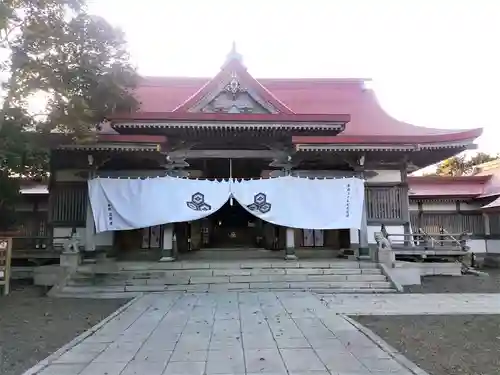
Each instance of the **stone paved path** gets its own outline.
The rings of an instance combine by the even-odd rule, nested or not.
[[[355,315],[422,315],[435,314],[439,315],[462,314],[500,314],[500,294],[454,294],[443,293],[439,294],[389,294],[381,295],[359,294],[347,294],[323,295],[319,297],[327,303],[328,307],[333,311],[340,314]]]
[[[93,334],[57,357],[52,358],[48,366],[36,373],[42,375],[194,375],[210,374],[324,375],[328,374],[341,375],[408,375],[412,373],[362,333],[344,317],[337,315],[311,293],[245,293],[227,292],[218,294],[149,294],[140,298]]]

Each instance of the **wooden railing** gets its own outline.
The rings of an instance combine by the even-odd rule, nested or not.
[[[420,228],[417,233],[393,234],[389,234],[382,225],[381,232],[391,243],[392,249],[399,253],[425,253],[437,255],[444,255],[463,254],[469,251],[469,247],[467,242],[470,237],[470,233],[449,233],[444,228],[440,228],[439,233],[428,233]]]
[[[426,232],[421,228],[419,228],[418,233],[413,235],[414,239],[414,244],[418,245],[432,249],[447,247],[453,249],[464,251],[468,251],[469,249],[467,242],[471,235],[472,234],[464,232],[460,233],[450,233],[443,228],[439,228],[439,233],[430,234]]]
[[[470,236],[470,233],[449,233],[444,228],[440,228],[439,233],[428,233],[420,228],[416,234],[388,234],[384,226],[382,226],[381,231],[374,234],[377,242],[378,248],[379,259],[384,262],[393,264],[399,255],[399,259],[417,259],[424,262],[427,258],[438,259],[452,259],[459,262],[461,266],[462,273],[468,273],[474,267],[475,259],[475,255],[471,252],[467,242]],[[393,238],[397,239],[394,242]]]
[[[64,249],[64,245],[71,237],[37,236],[18,236],[16,237],[12,237],[12,257],[17,259],[30,258],[56,258]]]

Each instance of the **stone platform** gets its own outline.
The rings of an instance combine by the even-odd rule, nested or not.
[[[264,260],[220,261],[216,262],[204,261],[182,261],[166,263],[158,262],[111,262],[81,265],[66,283],[53,290],[52,295],[63,297],[104,297],[108,298],[114,294],[118,297],[131,296],[145,292],[179,291],[190,292],[251,291],[266,291],[270,290],[283,291],[311,291],[329,293],[380,293],[395,292],[393,286],[375,263],[329,259],[319,260],[289,261],[279,260]]]

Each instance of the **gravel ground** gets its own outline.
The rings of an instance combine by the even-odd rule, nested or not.
[[[430,276],[422,278],[422,285],[410,286],[405,287],[405,292],[410,293],[500,293],[500,270],[496,269],[485,270],[490,276],[477,276],[473,275],[453,276]],[[498,373],[500,375],[500,369]]]
[[[19,375],[58,349],[65,344],[109,315],[127,301],[121,300],[58,299],[54,299],[44,296],[43,290],[31,285],[17,282],[12,286],[13,290],[8,297],[0,296],[0,375]]]
[[[411,360],[432,375],[491,375],[500,374],[500,315],[469,315],[467,316],[360,316],[352,317],[372,330]]]

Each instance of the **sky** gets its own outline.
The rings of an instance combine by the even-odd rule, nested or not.
[[[257,0],[250,1],[234,0],[90,0],[90,11],[103,17],[126,33],[132,60],[142,75],[211,77],[217,74],[234,40],[250,73],[256,78],[275,77],[335,77],[372,78],[371,84],[385,110],[395,118],[423,126],[449,129],[483,127],[485,133],[479,140],[479,150],[487,152],[500,152],[500,4],[499,0]]]

